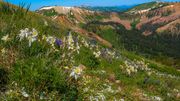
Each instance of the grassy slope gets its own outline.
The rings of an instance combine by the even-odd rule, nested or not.
[[[51,49],[52,47],[41,40],[33,43],[30,48],[26,39],[20,42],[17,36],[20,32],[21,29],[28,28],[35,28],[38,32],[40,37],[43,35],[50,35],[55,36],[62,39],[65,35],[66,31],[65,27],[59,25],[45,17],[39,15],[32,12],[25,12],[24,9],[18,8],[16,11],[13,7],[5,5],[0,2],[0,39],[3,36],[8,34],[10,36],[11,40],[7,42],[0,40],[0,49],[6,48],[6,53],[1,51],[0,58],[0,100],[38,100],[42,99],[47,100],[66,100],[64,101],[85,100],[85,101],[96,98],[100,100],[104,99],[111,101],[115,99],[136,100],[149,99],[153,100],[155,96],[159,96],[163,99],[170,100],[179,100],[176,96],[179,92],[180,88],[180,84],[179,79],[180,73],[174,69],[164,66],[158,64],[154,62],[148,60],[138,56],[129,52],[125,51],[126,52],[121,51],[118,59],[114,58],[106,54],[96,59],[92,52],[95,52],[96,48],[92,50],[91,47],[84,45],[83,46],[84,42],[78,42],[82,45],[80,49],[80,54],[74,53],[69,56],[68,54],[72,52],[62,48],[56,48],[60,50],[56,52]],[[69,76],[72,67],[80,65],[81,64],[85,65],[85,69],[83,74],[77,81],[70,77]],[[127,68],[134,67],[138,64],[138,71],[127,74]],[[96,44],[96,46],[101,48],[97,50],[104,50],[105,47]],[[141,70],[147,66],[148,68],[152,68],[151,71]],[[73,33],[73,36],[77,36],[83,38],[76,33]],[[74,62],[65,60],[71,60],[72,57],[74,57]],[[66,65],[71,69],[63,69]],[[128,66],[125,61],[132,64]],[[175,74],[175,78],[170,77]],[[47,20],[48,25],[44,24]],[[5,10],[4,6],[9,10]],[[116,41],[111,43],[116,44]],[[110,38],[109,34],[107,38]],[[139,64],[140,61],[143,64]],[[171,96],[167,96],[168,93]],[[65,57],[62,56],[65,54]]]

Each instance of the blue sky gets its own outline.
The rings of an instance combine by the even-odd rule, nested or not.
[[[4,0],[14,4],[19,5],[17,4],[24,2],[22,3],[31,4],[31,10],[35,10],[43,6],[50,6],[54,5],[67,6],[78,6],[82,5],[95,6],[116,6],[127,5],[131,5],[143,3],[153,1],[151,0]],[[180,1],[180,0],[163,0],[166,1]]]

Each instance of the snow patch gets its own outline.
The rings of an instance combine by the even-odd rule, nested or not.
[[[51,6],[49,7],[43,7],[39,9],[41,10],[48,10],[54,8],[56,6]]]

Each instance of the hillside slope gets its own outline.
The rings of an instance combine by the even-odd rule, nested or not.
[[[104,45],[93,36],[95,33],[83,31],[81,32],[90,33],[90,38],[74,30],[69,31],[69,27],[52,19],[33,12],[28,11],[28,6],[26,9],[2,2],[0,2],[0,52],[0,101],[29,100],[37,101],[42,100],[47,101],[51,100],[56,101],[92,101],[96,100],[101,101],[111,101],[115,100],[126,101],[137,101],[141,100],[146,101],[148,100],[153,101],[171,100],[178,101],[180,98],[180,71],[174,68],[164,65],[158,63],[124,50],[120,50],[116,48],[110,48]],[[101,37],[97,37],[102,39]]]

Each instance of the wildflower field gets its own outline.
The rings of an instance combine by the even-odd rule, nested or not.
[[[3,101],[57,101],[180,101],[180,72],[174,68],[163,65],[134,54],[125,50],[121,50],[114,48],[109,48],[100,44],[96,40],[85,37],[78,33],[72,31],[60,24],[55,22],[48,18],[30,11],[28,9],[29,5],[14,6],[8,3],[0,2],[0,100]]]

